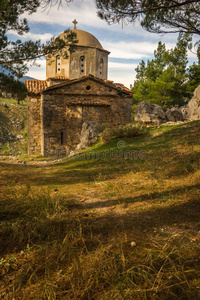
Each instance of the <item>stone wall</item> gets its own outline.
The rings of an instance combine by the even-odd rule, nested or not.
[[[43,95],[43,110],[44,114],[43,118],[44,140],[43,155],[47,155],[68,154],[70,151],[75,149],[80,142],[80,135],[82,128],[82,124],[86,121],[93,121],[99,124],[106,123],[110,127],[126,124],[131,121],[131,99],[118,95],[118,91],[105,86],[101,85],[89,79],[87,82],[80,83],[57,89],[53,89],[52,91],[45,91]],[[77,104],[75,103],[81,98],[85,100],[86,105]],[[88,105],[86,104],[93,102],[95,104]],[[85,89],[90,85],[90,90]],[[103,103],[107,103],[106,107]]]
[[[53,86],[45,90],[40,94],[33,96],[33,94],[29,97],[28,112],[28,123],[29,121],[28,135],[29,153],[39,153],[45,155],[53,155],[66,154],[75,149],[80,142],[80,135],[82,130],[82,126],[85,121],[92,121],[98,124],[106,124],[110,127],[127,124],[131,121],[131,94],[124,93],[111,84],[106,84],[100,80],[88,78],[86,80],[70,81]]]
[[[47,101],[44,107],[44,116],[43,120],[44,130],[44,146],[43,155],[62,154],[66,154],[72,150],[74,150],[80,142],[79,138],[82,128],[82,124],[86,121],[93,121],[99,124],[106,124],[110,127],[127,124],[127,120],[131,121],[130,120],[126,113],[120,115],[120,106],[117,111],[117,108],[115,104],[115,109],[109,106],[73,106],[67,105],[67,99],[63,99],[62,103],[57,104],[50,104],[51,101]]]
[[[40,95],[36,95],[34,94],[29,96],[28,107],[28,154],[34,153],[38,153],[41,154],[41,99]]]

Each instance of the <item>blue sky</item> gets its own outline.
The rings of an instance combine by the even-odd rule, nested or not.
[[[62,5],[58,10],[58,6],[51,7],[51,9],[47,9],[39,8],[36,13],[31,15],[25,14],[31,31],[22,38],[36,40],[40,39],[44,42],[54,36],[58,36],[62,32],[67,29],[73,29],[72,21],[76,18],[78,22],[77,27],[79,29],[87,31],[94,35],[99,40],[103,47],[105,49],[111,52],[109,56],[108,75],[108,79],[113,81],[122,83],[128,87],[134,82],[136,72],[135,69],[138,64],[142,59],[146,61],[153,58],[154,51],[157,47],[158,42],[161,41],[166,44],[167,48],[172,48],[175,46],[177,39],[177,34],[167,34],[163,35],[153,34],[143,30],[139,24],[121,24],[109,25],[98,17],[96,11],[95,0],[75,0],[68,4],[63,1]],[[46,79],[46,75],[45,60],[40,60],[39,62],[41,66],[37,67],[32,66],[26,75],[39,79]],[[189,51],[189,57],[190,63],[197,62],[196,56]],[[16,38],[14,31],[9,33],[11,38]]]

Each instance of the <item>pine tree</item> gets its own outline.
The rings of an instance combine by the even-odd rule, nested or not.
[[[161,33],[165,32],[186,32],[192,34],[196,34],[200,35],[200,24],[199,20],[200,14],[200,5],[199,0],[131,0],[96,0],[97,4],[97,8],[99,9],[98,13],[101,18],[106,20],[110,24],[122,21],[127,22],[134,22],[139,19],[140,24],[146,29],[151,32]]]
[[[133,91],[134,95],[133,98],[134,102],[146,101],[158,104],[165,108],[175,105],[183,106],[190,97],[190,94],[187,90],[188,82],[188,78],[186,70],[188,61],[187,56],[187,50],[190,45],[191,40],[191,36],[187,34],[180,33],[178,39],[177,43],[174,49],[166,50],[166,46],[159,41],[156,51],[154,51],[154,58],[145,65],[143,60],[136,69],[136,81],[134,82]]]
[[[56,38],[57,39],[52,39],[45,44],[41,43],[39,40],[35,42],[31,41],[31,40],[23,42],[19,39],[15,41],[10,41],[8,38],[8,30],[15,30],[20,36],[29,31],[29,28],[26,19],[20,19],[21,14],[25,12],[31,13],[35,12],[41,3],[39,0],[34,1],[30,0],[1,0],[0,5],[0,88],[7,89],[7,91],[15,93],[13,89],[16,86],[15,81],[24,75],[28,70],[28,64],[36,64],[36,60],[44,56],[47,56],[52,59],[55,54],[62,55],[66,58],[68,57],[68,53],[74,51],[77,42],[75,33],[71,31],[65,31],[64,39]],[[46,0],[47,4],[50,1]]]
[[[198,55],[198,63],[193,63],[188,69],[188,80],[187,89],[191,96],[192,96],[193,93],[195,89],[199,86],[200,82],[200,55]]]

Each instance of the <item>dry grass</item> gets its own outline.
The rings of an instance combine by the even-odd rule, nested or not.
[[[167,126],[149,130],[148,136],[120,141],[114,141],[109,144],[98,144],[79,155],[69,159],[64,158],[59,162],[53,164],[32,160],[23,156],[21,161],[26,160],[26,164],[5,160],[0,162],[0,197],[0,254],[0,299],[155,299],[200,299],[200,221],[199,217],[200,205],[200,178],[199,161],[200,122],[193,122],[177,126]],[[133,157],[123,155],[135,151]],[[141,150],[143,154],[140,158]]]

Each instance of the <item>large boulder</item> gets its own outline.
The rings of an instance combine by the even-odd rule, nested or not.
[[[80,142],[77,146],[75,150],[75,151],[80,150],[95,143],[101,130],[97,123],[92,121],[85,121],[82,126],[82,128],[81,133],[79,139],[80,137]]]
[[[166,118],[167,116],[168,121],[172,122],[183,121],[183,115],[181,110],[177,108],[174,107],[170,109],[167,109],[166,114]]]
[[[188,106],[188,118],[191,120],[199,120],[200,118],[200,85],[195,89],[192,99],[189,101]]]
[[[163,110],[160,106],[156,104],[143,101],[142,102],[138,104],[136,108],[134,117],[135,121],[145,123],[149,123],[159,125],[163,123],[167,122],[166,116]]]

